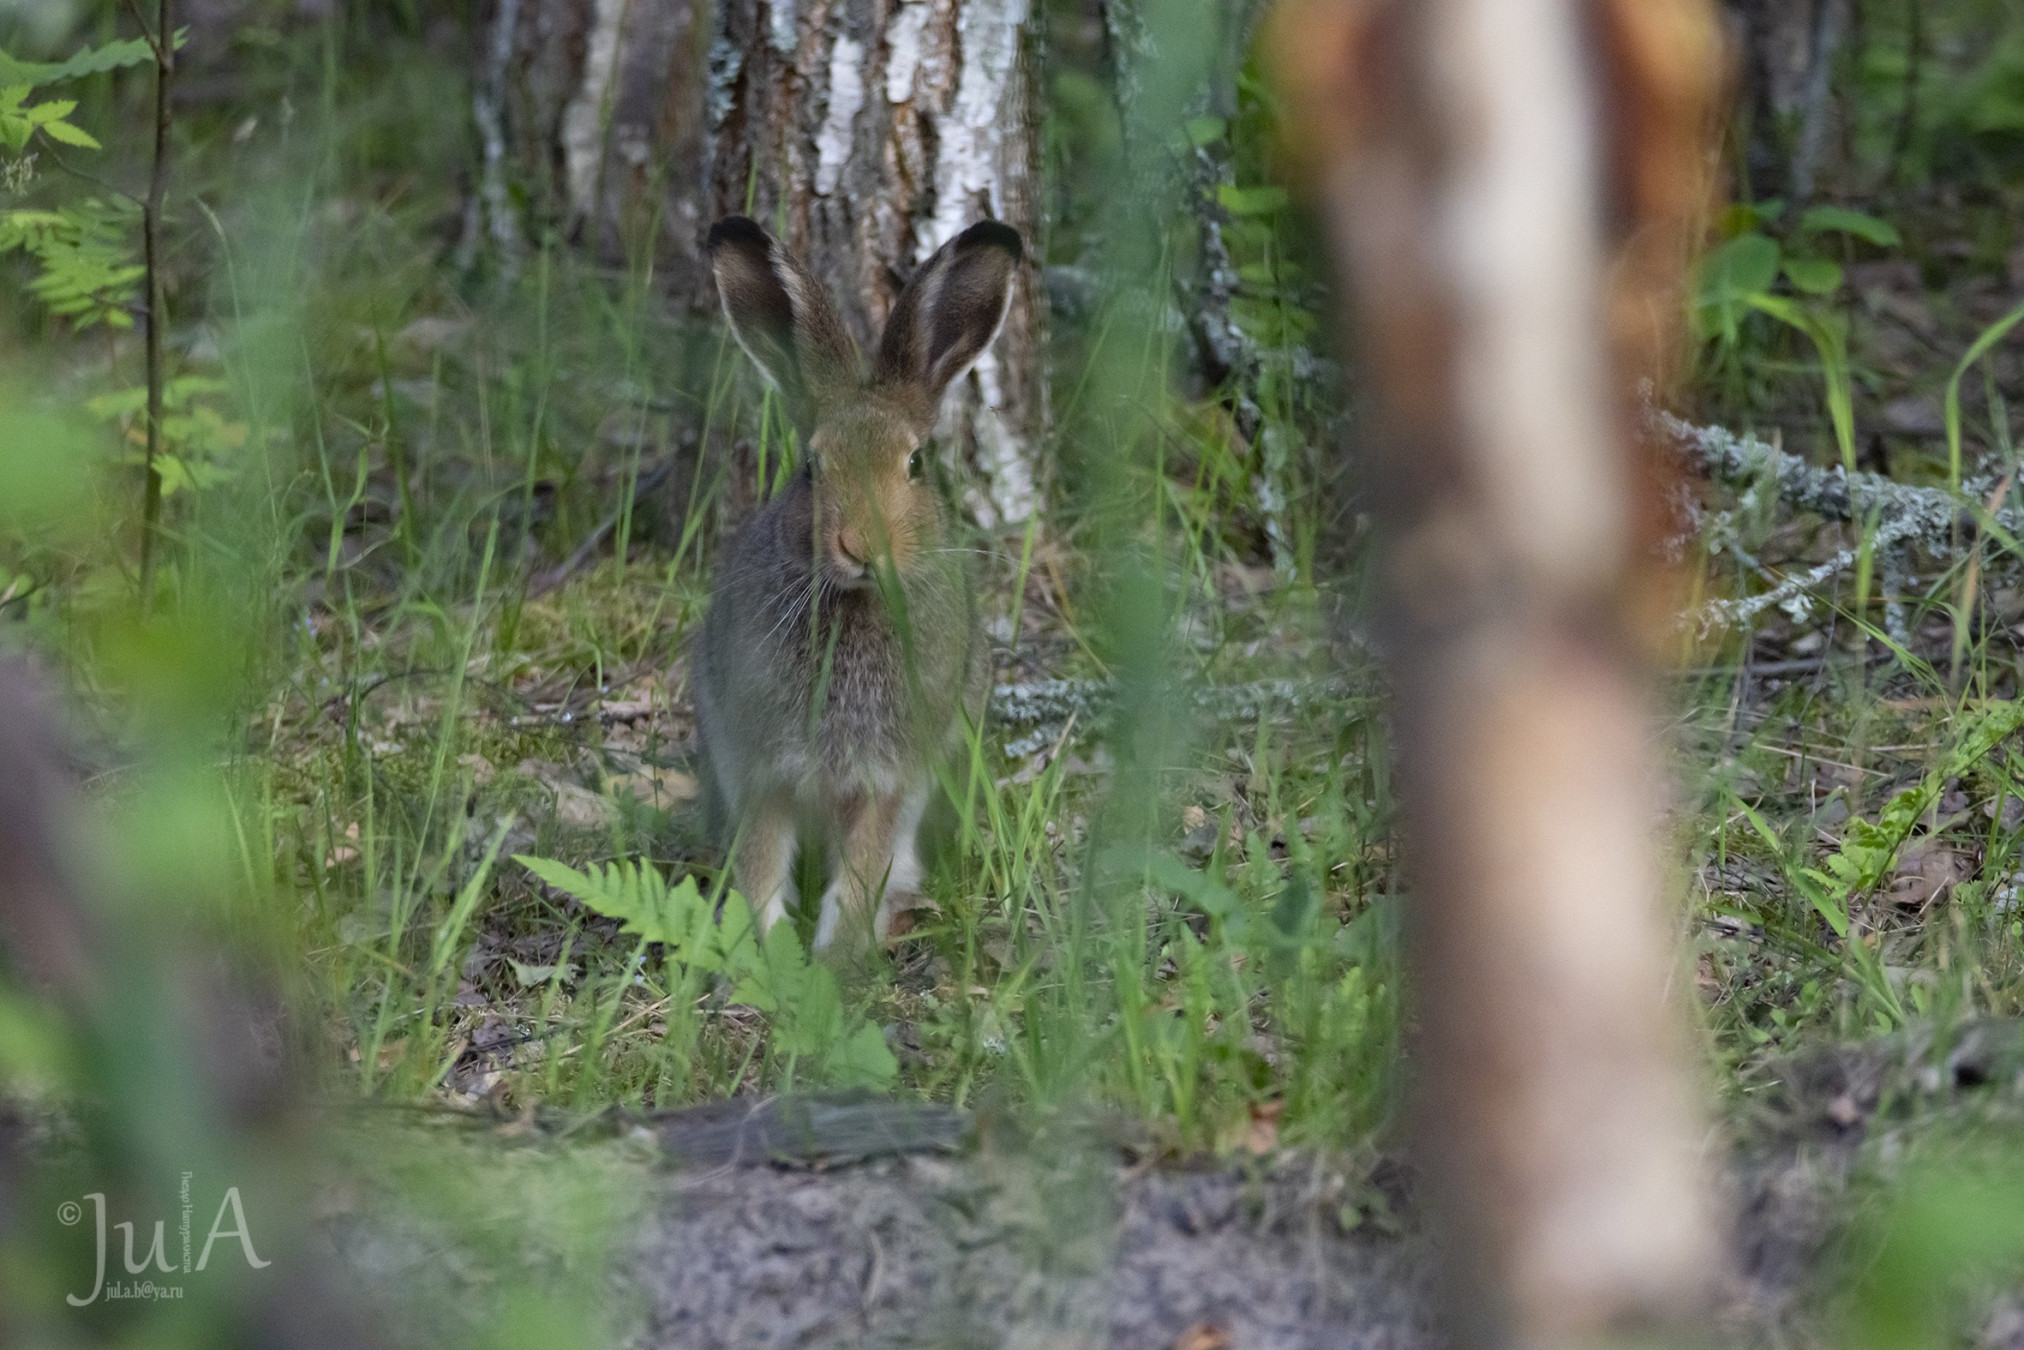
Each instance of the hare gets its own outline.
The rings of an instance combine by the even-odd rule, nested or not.
[[[1023,245],[1017,231],[994,221],[977,223],[943,246],[921,267],[896,300],[868,374],[852,338],[816,279],[758,224],[731,216],[712,226],[706,245],[730,329],[808,432],[800,474],[738,530],[721,557],[692,675],[701,747],[717,797],[737,829],[731,859],[735,881],[765,928],[780,920],[793,896],[792,871],[798,836],[808,827],[831,841],[830,882],[821,903],[814,946],[888,938],[896,915],[923,904],[916,838],[938,759],[957,739],[965,712],[979,715],[988,672],[967,570],[945,542],[942,508],[922,468],[943,391],[984,352],[1003,322]]]

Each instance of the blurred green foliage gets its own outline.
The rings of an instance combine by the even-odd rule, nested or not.
[[[696,940],[725,887],[687,812],[658,791],[687,769],[678,657],[725,529],[792,461],[778,423],[713,322],[666,307],[652,267],[612,271],[548,239],[515,275],[456,257],[476,154],[467,122],[477,11],[352,1],[320,17],[261,2],[208,48],[217,80],[180,107],[169,269],[168,557],[148,614],[136,595],[132,216],[121,194],[52,167],[90,139],[93,177],[132,187],[145,154],[144,50],[112,5],[85,5],[53,35],[1,18],[0,104],[0,544],[0,645],[38,652],[68,683],[90,753],[89,874],[123,941],[111,959],[125,994],[97,1025],[0,987],[0,1082],[51,1119],[79,1118],[0,1282],[49,1345],[86,1340],[56,1304],[88,1252],[52,1242],[46,1210],[117,1175],[148,1200],[176,1169],[241,1174],[162,1000],[163,955],[224,950],[278,990],[311,1100],[443,1113],[674,1107],[717,1094],[855,1081],[962,1104],[1126,1111],[1171,1152],[1239,1150],[1264,1118],[1284,1144],[1343,1151],[1394,1141],[1405,1011],[1385,717],[1354,604],[1364,526],[1340,447],[1361,423],[1326,348],[1322,256],[1278,176],[1276,103],[1247,49],[1251,7],[1184,0],[1045,7],[1045,179],[1058,501],[1023,537],[971,534],[1004,681],[1087,676],[1116,691],[1108,724],[974,732],[943,792],[944,841],[929,882],[942,908],[889,970],[839,979],[783,924],[764,943]],[[1977,844],[1985,869],[1932,918],[1892,928],[1876,894],[1952,785],[1999,804],[2024,774],[1931,668],[1909,675],[1928,708],[1880,707],[1863,685],[1751,698],[1717,677],[1684,692],[1681,735],[1698,765],[1681,808],[1697,871],[1752,867],[1750,892],[1697,905],[1735,935],[1701,938],[1714,1054],[1739,1077],[1809,1039],[1976,1011],[2024,1012],[2024,934],[2002,896],[2021,838],[1999,809]],[[1713,225],[1691,305],[1702,348],[1694,396],[1718,414],[1791,426],[1793,446],[1856,462],[1893,380],[1865,339],[1882,263],[1931,283],[1955,464],[2004,454],[1997,338],[1973,354],[1995,397],[1962,383],[1976,332],[1947,291],[1999,273],[2018,239],[2024,20],[1995,0],[1914,6],[1868,3],[1837,78],[1846,131],[1818,200],[1788,205],[1746,191]],[[441,1323],[446,1343],[599,1343],[611,1329],[594,1279],[641,1195],[641,1159],[595,1151],[501,1161],[493,1140],[424,1143],[346,1119],[328,1151],[482,1272],[483,1311]],[[1914,1345],[1969,1255],[1993,1273],[2016,1247],[2001,1168],[1910,1186],[1851,1307],[1851,1342]],[[211,1308],[131,1309],[85,1330],[132,1344],[209,1344]],[[1861,765],[1832,829],[1786,765],[1822,749]],[[1258,683],[1259,714],[1228,726],[1194,715],[1191,687]],[[1348,669],[1360,692],[1318,704],[1271,691]],[[625,502],[582,569],[543,585]],[[1967,652],[1986,689],[2004,670],[1984,641]],[[525,1230],[555,1237],[537,1260],[513,1248]],[[627,495],[663,464],[658,496]]]

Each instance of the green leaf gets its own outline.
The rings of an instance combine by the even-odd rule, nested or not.
[[[1223,118],[1204,116],[1187,119],[1183,126],[1190,143],[1197,148],[1205,147],[1222,140],[1227,131],[1227,123]]]
[[[642,861],[622,861],[580,872],[552,860],[516,854],[514,859],[544,882],[567,893],[594,912],[620,921],[622,930],[650,942],[691,952],[712,922],[707,899],[700,894],[692,875],[671,888],[654,867]]]
[[[1811,295],[1824,295],[1832,293],[1841,286],[1844,274],[1840,265],[1829,259],[1813,257],[1787,257],[1783,264],[1784,274],[1798,290]]]
[[[40,86],[82,76],[153,62],[153,50],[144,38],[135,38],[113,42],[99,48],[82,47],[67,60],[59,63],[26,62],[0,51],[0,86]],[[188,38],[186,28],[176,32],[175,44],[179,49]]]
[[[102,149],[100,142],[83,130],[66,121],[58,120],[42,124],[40,130],[58,143],[89,149]]]
[[[48,81],[55,66],[44,63],[24,62],[0,50],[0,87],[10,94],[21,93]]]
[[[866,1023],[840,1042],[827,1057],[825,1067],[828,1077],[841,1086],[863,1086],[883,1088],[889,1085],[898,1074],[898,1063],[878,1026]]]
[[[1698,266],[1695,293],[1695,324],[1708,336],[1719,335],[1732,346],[1738,339],[1740,322],[1753,300],[1767,293],[1777,278],[1782,255],[1778,242],[1764,234],[1752,232],[1728,240],[1705,255]]]
[[[1837,937],[1848,937],[1848,911],[1829,894],[1834,888],[1834,881],[1811,868],[1805,868],[1801,874],[1805,880],[1811,880],[1811,887],[1799,887],[1805,894],[1805,901],[1826,921]]]
[[[1157,853],[1148,861],[1146,869],[1150,880],[1161,887],[1178,893],[1211,918],[1223,922],[1241,918],[1242,906],[1237,896],[1224,884],[1206,873],[1189,867],[1170,853]]]
[[[1903,243],[1899,231],[1888,222],[1866,213],[1835,206],[1816,206],[1805,212],[1798,225],[1802,234],[1823,231],[1835,231],[1852,235],[1884,248],[1895,247]]]
[[[775,923],[761,939],[746,900],[734,891],[726,895],[718,914],[691,876],[670,887],[655,868],[641,861],[623,861],[581,872],[553,860],[515,854],[515,859],[541,880],[569,894],[594,912],[619,920],[625,931],[678,952],[690,968],[725,978],[731,985],[731,998],[768,1015],[773,1056],[786,1058],[797,1073],[846,1085],[885,1086],[896,1076],[898,1065],[879,1030],[847,1012],[833,971],[810,960],[790,923]]]
[[[1281,210],[1288,204],[1289,198],[1286,189],[1275,186],[1262,186],[1246,188],[1226,184],[1218,187],[1217,198],[1219,205],[1232,214],[1241,217],[1265,216]]]
[[[1723,299],[1767,292],[1774,283],[1781,259],[1781,250],[1777,240],[1760,233],[1749,233],[1729,240],[1709,253],[1703,261],[1700,272],[1701,289],[1705,304],[1710,296]]]
[[[1774,222],[1784,213],[1785,203],[1781,198],[1755,203],[1733,203],[1717,217],[1716,229],[1723,238],[1733,238],[1747,233],[1760,231],[1765,224]]]
[[[147,406],[147,386],[133,386],[128,388],[99,395],[87,400],[85,407],[95,417],[106,420],[111,420],[138,413]]]
[[[184,375],[168,382],[164,388],[164,402],[167,407],[181,407],[194,396],[224,392],[228,386],[224,381],[213,377],[197,375]]]

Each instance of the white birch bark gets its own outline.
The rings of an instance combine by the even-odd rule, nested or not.
[[[479,111],[510,126],[487,129],[488,165],[509,154],[539,211],[609,257],[649,249],[675,295],[706,309],[714,300],[697,248],[710,222],[723,214],[750,214],[772,228],[826,280],[861,342],[870,345],[907,275],[941,243],[986,215],[1012,224],[1038,248],[1030,0],[888,0],[878,5],[812,0],[498,0],[491,44],[511,54],[489,63],[482,88],[506,87]],[[987,528],[1022,524],[1041,504],[1037,451],[1048,414],[1041,353],[1042,303],[1034,261],[1018,277],[1005,329],[989,353],[949,396],[941,429],[966,509]],[[503,199],[503,176],[488,170],[486,200]]]

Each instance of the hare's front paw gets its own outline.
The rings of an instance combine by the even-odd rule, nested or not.
[[[874,936],[881,945],[891,945],[911,933],[940,911],[933,899],[915,890],[889,891],[882,900],[874,919]]]

